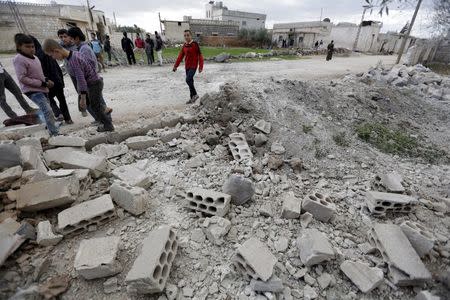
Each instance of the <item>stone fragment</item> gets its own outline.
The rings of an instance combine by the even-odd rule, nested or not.
[[[16,141],[15,143],[18,147],[27,146],[32,146],[38,153],[42,153],[43,150],[41,142],[39,138],[31,137],[27,137]]]
[[[175,232],[168,226],[163,226],[154,230],[144,239],[142,248],[139,255],[134,262],[132,267],[127,275],[125,280],[128,292],[132,293],[147,294],[159,293],[163,292],[165,286],[175,257],[177,253],[178,245],[178,238]]]
[[[268,138],[265,134],[259,133],[260,134],[256,134],[254,138],[255,142],[255,146],[257,147],[261,147],[262,146],[268,142]]]
[[[3,188],[4,190],[8,189],[11,184],[22,176],[23,170],[21,166],[15,166],[7,169],[0,173],[0,188]]]
[[[180,116],[177,114],[173,113],[169,113],[161,117],[161,124],[162,128],[169,127],[175,127],[180,121]]]
[[[301,210],[302,202],[300,199],[296,198],[293,192],[288,192],[284,194],[283,195],[282,216],[282,218],[289,219],[295,219],[299,218],[301,214]]]
[[[244,134],[242,133],[233,133],[229,135],[230,140],[228,144],[229,147],[232,153],[233,157],[236,161],[250,160],[253,158],[253,154],[250,149],[248,145]]]
[[[43,155],[45,161],[48,166],[59,167],[61,166],[61,162],[63,158],[65,158],[68,153],[76,151],[79,152],[85,152],[79,148],[69,147],[62,147],[54,149],[46,150]]]
[[[218,245],[222,245],[224,242],[223,238],[225,237],[225,236],[229,231],[231,227],[231,223],[229,220],[216,216],[214,216],[210,218],[206,218],[203,224],[204,230],[204,232],[209,241],[214,244]]]
[[[428,291],[422,291],[418,293],[414,299],[417,300],[439,300],[442,299],[438,296],[435,296]]]
[[[319,285],[323,290],[327,289],[330,285],[333,279],[331,275],[327,273],[322,273],[317,279],[317,281]]]
[[[186,205],[189,210],[201,212],[208,215],[223,217],[227,214],[230,208],[231,198],[229,194],[198,188],[194,188],[189,190],[186,194]]]
[[[61,166],[66,169],[89,169],[93,178],[98,178],[102,175],[108,171],[108,166],[105,157],[97,156],[83,152],[77,151],[71,151],[66,154],[60,161]]]
[[[313,217],[312,213],[306,212],[300,216],[300,223],[302,228],[307,228],[311,221],[312,221]]]
[[[399,174],[395,172],[390,172],[392,173],[383,174],[376,177],[377,184],[380,185],[385,188],[387,192],[398,193],[402,193],[406,190],[405,189],[402,184],[402,178]]]
[[[306,229],[301,232],[303,232],[302,236],[297,239],[297,246],[299,250],[300,254],[300,258],[303,263],[308,267],[333,259],[335,255],[332,247],[324,233],[321,232],[316,229]]]
[[[267,202],[265,202],[260,206],[259,211],[260,215],[266,217],[273,217],[274,213],[273,211],[273,207],[271,203]]]
[[[47,219],[47,221],[42,221],[38,223],[37,228],[37,243],[42,246],[53,246],[57,244],[62,240],[63,236],[54,234],[50,223]]]
[[[315,299],[319,296],[318,295],[315,289],[309,285],[305,285],[303,289],[303,299],[306,300],[310,300]]]
[[[366,203],[371,213],[375,216],[385,216],[387,211],[394,212],[408,213],[412,211],[413,205],[415,205],[417,201],[410,196],[392,193],[387,193],[370,191],[366,193]]]
[[[28,239],[35,239],[36,237],[35,231],[33,226],[26,222],[23,222],[22,225],[12,219],[8,218],[0,224],[0,265],[1,267],[8,257],[13,253]]]
[[[335,213],[336,209],[335,205],[334,205],[329,197],[319,193],[315,193],[309,195],[305,197],[302,203],[302,210],[311,213],[314,217],[314,218],[323,222],[328,222]]]
[[[277,170],[283,166],[284,162],[284,160],[280,157],[282,156],[274,155],[270,155],[268,159],[267,166],[272,170]]]
[[[181,133],[179,130],[175,129],[171,129],[169,130],[163,130],[157,131],[158,135],[160,139],[163,143],[167,143],[175,139],[177,139],[181,137]]]
[[[436,241],[436,239],[430,230],[429,230],[420,224],[415,222],[409,221],[404,221],[400,226],[403,232],[406,236],[415,250],[420,257],[423,257],[429,253],[430,253],[434,246]]]
[[[267,292],[278,293],[283,292],[284,288],[283,283],[281,279],[275,276],[272,276],[268,281],[264,281],[252,279],[250,283],[250,286],[253,291],[258,292]]]
[[[371,243],[366,242],[365,243],[359,244],[358,247],[364,255],[365,254],[369,254],[373,253],[377,251],[377,248],[370,244]]]
[[[130,186],[123,182],[115,181],[110,188],[110,194],[113,201],[121,207],[127,211],[134,215],[139,215],[145,212],[147,208],[147,204],[149,199],[149,195],[147,191],[143,188]]]
[[[87,239],[82,240],[75,258],[74,267],[79,275],[88,280],[112,276],[122,271],[122,266],[117,259],[117,255],[119,250],[120,237],[116,236],[109,236],[111,237],[106,237]]]
[[[129,151],[127,145],[123,144],[99,144],[92,149],[92,154],[97,156],[104,157],[107,159],[109,159],[121,156],[125,154]]]
[[[112,175],[121,181],[129,185],[138,187],[147,188],[151,186],[151,180],[150,176],[136,167],[132,165],[124,165],[113,170]]]
[[[303,163],[301,159],[297,158],[292,158],[289,162],[289,163],[291,167],[296,173],[300,173],[303,167]]]
[[[20,157],[20,148],[17,146],[11,143],[0,143],[0,170],[20,165],[21,162]]]
[[[99,225],[103,224],[116,216],[115,209],[110,195],[105,195],[93,200],[87,201],[69,208],[60,212],[58,215],[58,231],[65,235],[72,233],[80,233],[87,230],[90,225]]]
[[[237,252],[233,259],[233,263],[237,271],[241,273],[251,279],[252,278],[258,280],[267,281],[273,274],[273,269],[277,261],[275,257],[270,251],[267,246],[255,238],[251,238],[245,242],[245,243],[238,247]]]
[[[248,201],[252,198],[255,192],[254,185],[251,180],[239,175],[232,174],[227,180],[224,184],[223,188],[223,192],[231,196],[231,200],[233,204],[238,205],[242,205]]]
[[[43,173],[47,173],[47,169],[44,164],[42,160],[39,152],[32,146],[23,146],[21,147],[20,148],[21,158],[21,162],[24,170],[37,170]]]
[[[103,283],[103,290],[105,294],[109,294],[114,293],[120,291],[120,286],[118,286],[118,280],[116,277],[112,277],[108,279]]]
[[[198,243],[203,243],[206,239],[205,234],[204,234],[202,229],[194,229],[192,232],[191,236],[191,240]]]
[[[266,134],[270,134],[271,132],[271,123],[267,122],[264,120],[260,120],[253,126],[257,129]]]
[[[284,147],[279,143],[276,142],[271,145],[271,152],[275,153],[273,154],[281,155],[285,153],[286,151]]]
[[[131,137],[126,140],[125,143],[128,148],[134,150],[143,150],[154,146],[159,142],[159,138],[150,137],[146,136],[134,136],[136,137]]]
[[[17,195],[17,209],[23,211],[38,211],[61,206],[73,203],[78,196],[79,190],[79,180],[73,176],[69,177],[61,178],[52,178],[41,181],[29,183],[21,187]]]
[[[279,237],[274,243],[274,247],[277,252],[284,252],[288,249],[289,245],[289,239],[285,237]]]
[[[382,284],[384,280],[384,274],[382,270],[378,268],[369,267],[369,266],[363,263],[359,262],[348,261],[344,261],[340,266],[341,271],[364,293],[368,293]]]
[[[369,232],[369,242],[373,245],[380,251],[383,258],[389,265],[389,276],[395,285],[401,286],[420,285],[430,280],[431,280],[431,275],[412,246],[408,239],[399,226],[388,224],[382,224],[376,223]]]
[[[48,142],[50,146],[61,147],[85,147],[86,141],[85,139],[79,137],[58,135],[60,136],[56,136],[49,138]]]

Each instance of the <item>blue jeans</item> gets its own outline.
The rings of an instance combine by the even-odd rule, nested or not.
[[[196,69],[186,69],[186,83],[188,84],[190,91],[190,98],[192,99],[193,97],[197,95],[196,88],[195,90],[194,83],[194,76],[196,72]]]
[[[45,122],[48,130],[51,136],[60,134],[58,128],[55,123],[55,119],[47,97],[45,93],[39,92],[34,92],[36,93],[28,94],[28,96],[39,108],[44,117]]]

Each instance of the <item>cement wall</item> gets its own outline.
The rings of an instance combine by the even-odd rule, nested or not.
[[[331,32],[329,39],[327,39],[327,43],[334,39],[335,46],[339,48],[346,48],[352,50],[357,36],[358,29],[358,25],[349,23],[342,23],[332,27]],[[378,37],[380,33],[381,28],[381,24],[373,23],[372,25],[366,26],[362,26],[356,49],[357,51],[366,52],[376,52],[378,43],[377,44]]]
[[[183,36],[184,32],[184,30],[190,29],[189,23],[180,21],[181,22],[175,21],[163,21],[164,27],[164,35],[167,41],[172,42],[183,42],[184,38]]]
[[[437,48],[434,54],[434,57],[433,62],[443,63],[450,64],[450,34],[449,37],[446,39],[439,41],[439,42],[436,48]]]

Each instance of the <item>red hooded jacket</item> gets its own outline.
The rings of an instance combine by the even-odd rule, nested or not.
[[[145,47],[145,43],[144,40],[139,37],[140,38],[136,38],[135,42],[135,46],[140,49],[144,48]]]
[[[175,68],[178,68],[184,57],[185,59],[185,68],[188,69],[197,69],[197,66],[201,72],[202,72],[204,63],[204,59],[202,54],[198,43],[194,41],[190,42],[192,43],[185,43],[182,48],[178,56],[178,58],[175,64]]]

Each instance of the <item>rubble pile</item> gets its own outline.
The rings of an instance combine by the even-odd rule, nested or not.
[[[372,98],[386,89],[373,87],[348,76],[340,81],[307,83],[289,80],[278,80],[243,88],[237,83],[225,83],[217,94],[205,95],[200,104],[181,114],[171,113],[140,121],[140,129],[123,127],[125,133],[114,136],[93,136],[83,130],[52,139],[28,137],[0,141],[0,153],[9,153],[0,157],[0,298],[17,297],[51,298],[62,294],[64,298],[93,299],[111,297],[119,299],[243,299],[414,299],[444,299],[449,292],[450,234],[450,169],[448,163],[426,164],[422,160],[385,154],[352,136],[349,147],[330,144],[335,131],[351,132],[356,120],[392,120],[415,123],[417,134],[438,132],[433,142],[449,132],[448,107],[429,102],[418,95],[404,96],[405,90],[395,85],[383,96],[406,99],[404,103],[382,100],[372,103]],[[403,111],[402,107],[421,102],[421,113],[412,121],[409,113],[415,106]],[[318,155],[322,147],[327,147],[326,155]],[[119,135],[121,142],[111,143]]]

